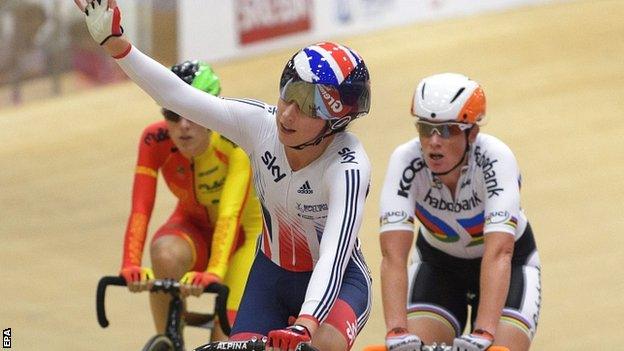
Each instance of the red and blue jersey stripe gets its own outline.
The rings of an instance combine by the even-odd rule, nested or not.
[[[484,212],[482,211],[473,217],[469,218],[457,219],[457,221],[465,230],[469,234],[474,238],[479,237],[483,235],[484,219]]]
[[[416,204],[415,213],[421,224],[425,226],[428,230],[438,238],[444,242],[454,242],[459,240],[459,234],[450,226],[441,219],[427,211],[424,207],[417,203]]]

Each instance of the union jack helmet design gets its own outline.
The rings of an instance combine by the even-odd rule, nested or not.
[[[344,126],[352,120],[368,113],[370,108],[370,82],[369,73],[363,60],[359,54],[350,48],[330,42],[322,42],[304,48],[298,52],[289,60],[284,69],[280,81],[280,97],[287,102],[295,101],[303,112],[312,116],[332,121],[334,125]]]

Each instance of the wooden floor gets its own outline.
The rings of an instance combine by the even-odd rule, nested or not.
[[[389,154],[396,145],[416,136],[409,113],[410,97],[419,78],[440,71],[460,71],[483,83],[488,99],[489,124],[483,130],[498,136],[513,148],[523,171],[522,201],[535,231],[543,266],[543,292],[542,311],[534,350],[621,350],[624,311],[624,218],[622,214],[624,187],[624,1],[592,0],[557,4],[449,21],[415,25],[352,38],[332,38],[360,50],[372,74],[373,103],[371,114],[354,124],[352,129],[365,144],[373,165],[373,181],[361,234],[367,260],[375,276],[374,310],[354,349],[383,341],[384,329],[379,286],[378,198]],[[121,259],[123,235],[130,204],[130,192],[138,138],[144,124],[159,118],[157,105],[131,83],[127,83],[0,111],[0,208],[0,328],[12,328],[14,350],[136,350],[153,331],[146,295],[129,295],[124,289],[110,289],[108,307],[111,326],[105,330],[98,327],[94,311],[94,286],[101,275],[117,273]],[[277,78],[294,49],[216,66],[224,85],[224,95],[277,101]],[[151,228],[161,223],[174,203],[162,186]],[[190,335],[192,346],[204,335]]]

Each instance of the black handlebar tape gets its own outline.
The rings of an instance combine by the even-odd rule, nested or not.
[[[105,295],[106,289],[108,285],[126,286],[126,282],[124,278],[119,276],[106,276],[101,278],[98,284],[96,294],[96,309],[98,321],[102,328],[106,328],[109,324],[109,323],[106,317],[104,299],[105,301]]]

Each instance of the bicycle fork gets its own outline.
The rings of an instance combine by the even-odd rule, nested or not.
[[[182,321],[183,301],[178,295],[174,295],[171,300],[169,304],[170,313],[168,317],[166,330],[165,332],[166,336],[170,339],[173,345],[175,351],[184,351],[184,342],[182,334]]]

